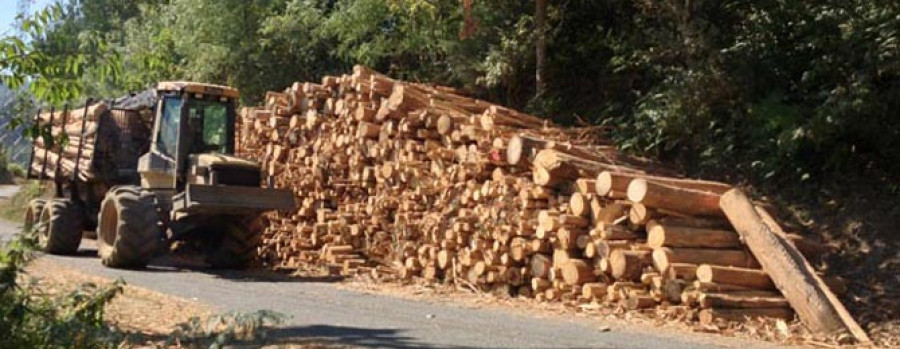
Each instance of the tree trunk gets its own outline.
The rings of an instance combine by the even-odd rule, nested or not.
[[[546,89],[546,83],[544,74],[546,61],[546,40],[545,36],[546,32],[546,20],[547,0],[536,0],[535,16],[536,50],[536,73],[535,77],[536,81],[536,96],[542,96]]]
[[[720,206],[759,261],[774,283],[797,312],[802,320],[814,330],[826,333],[849,331],[859,342],[871,342],[867,335],[817,274],[813,268],[794,246],[774,232],[772,228],[763,221],[750,201],[741,190],[734,189],[722,195]]]

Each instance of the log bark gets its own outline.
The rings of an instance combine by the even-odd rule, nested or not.
[[[736,189],[723,194],[721,202],[721,206],[727,217],[759,260],[765,270],[803,321],[815,331],[831,333],[843,331],[847,331],[862,343],[870,342],[868,335],[856,322],[838,299],[828,288],[812,267],[794,246],[779,236],[765,223],[744,193]]]
[[[626,195],[630,182],[634,179],[643,179],[682,189],[689,189],[701,191],[706,191],[718,194],[722,194],[732,188],[732,186],[724,183],[694,179],[687,179],[626,173],[608,171],[604,171],[598,174],[596,181],[596,189],[598,195],[616,198],[622,198]]]
[[[779,308],[790,309],[789,303],[782,297],[770,297],[750,296],[736,295],[724,293],[703,293],[698,296],[697,301],[702,308],[716,308],[720,309],[725,308],[745,309],[750,308]]]
[[[579,285],[594,281],[596,278],[593,272],[593,268],[586,262],[580,259],[570,259],[563,265],[562,270],[563,280],[570,285]]]
[[[665,271],[671,263],[705,264],[725,266],[733,266],[749,268],[758,268],[759,264],[753,256],[748,252],[741,250],[708,249],[700,248],[674,248],[665,247],[654,249],[652,257],[654,265],[659,271]]]
[[[698,266],[694,264],[684,263],[669,263],[668,268],[663,274],[669,279],[678,280],[692,281],[696,279],[696,271]]]
[[[640,279],[644,267],[650,264],[650,252],[646,251],[627,251],[619,249],[613,251],[609,259],[611,274],[613,278],[624,281],[636,281]]]
[[[725,230],[719,230],[688,227],[666,224],[661,224],[656,221],[651,221],[646,224],[647,235],[647,244],[653,248],[666,247],[690,247],[713,248],[737,248],[741,246],[740,239],[736,232]]]
[[[717,320],[734,321],[743,321],[747,319],[765,318],[789,320],[793,318],[794,312],[789,308],[767,308],[745,309],[718,309],[713,308],[709,309],[705,309],[699,313],[699,319],[701,323],[710,324]]]
[[[699,266],[696,271],[697,280],[704,282],[708,282],[733,285],[762,290],[774,290],[775,286],[766,272],[758,269],[716,266],[704,264]]]
[[[723,216],[722,210],[718,204],[720,195],[710,192],[681,188],[642,179],[635,179],[630,182],[627,192],[628,199],[634,202],[643,204],[649,207],[668,210],[689,215],[708,216]]]
[[[544,149],[537,152],[532,163],[535,167],[557,172],[567,180],[573,180],[582,177],[593,177],[597,176],[599,172],[606,170],[615,170],[621,172],[636,172],[638,171],[624,167],[587,159],[569,154],[553,149]]]
[[[588,299],[598,299],[606,296],[607,292],[607,285],[603,283],[587,283],[582,286],[582,296]]]

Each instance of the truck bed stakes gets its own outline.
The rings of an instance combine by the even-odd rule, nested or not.
[[[732,188],[728,184],[684,178],[652,162],[618,153],[603,137],[601,127],[561,128],[550,121],[463,95],[451,88],[404,82],[358,66],[349,75],[324,77],[320,83],[297,83],[281,92],[268,92],[264,107],[242,109],[239,140],[242,155],[263,161],[274,186],[293,190],[302,204],[296,212],[270,214],[261,253],[266,261],[284,269],[320,266],[337,275],[369,274],[377,279],[424,279],[465,285],[544,301],[616,303],[627,309],[656,309],[683,313],[705,322],[761,317],[790,319],[794,316],[792,296],[778,292],[779,279],[769,277],[772,261],[759,259],[757,247],[744,245],[745,234],[732,226],[719,204],[721,196]],[[794,244],[797,237],[782,240]]]

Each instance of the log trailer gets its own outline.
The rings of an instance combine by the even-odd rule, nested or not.
[[[85,231],[96,231],[99,257],[105,266],[116,268],[144,268],[155,255],[165,251],[171,242],[178,241],[196,245],[210,266],[224,268],[243,267],[250,261],[262,237],[256,223],[261,213],[271,210],[290,210],[296,207],[294,194],[289,190],[264,187],[259,163],[235,156],[235,106],[239,93],[236,89],[224,86],[187,82],[160,82],[155,89],[113,100],[88,100],[83,108],[36,114],[34,122],[44,136],[34,140],[27,178],[52,182],[55,190],[53,198],[31,200],[26,211],[25,226],[37,234],[39,246],[50,254],[71,254],[77,251]]]

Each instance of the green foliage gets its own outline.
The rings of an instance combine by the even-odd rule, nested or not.
[[[23,179],[25,178],[26,174],[25,168],[21,165],[17,163],[8,163],[7,167],[7,170],[14,178]]]
[[[27,86],[30,92],[38,99],[57,105],[79,98],[85,89],[81,81],[82,74],[89,69],[93,70],[100,79],[115,78],[119,73],[116,63],[118,58],[103,39],[98,31],[79,31],[73,40],[52,40],[59,32],[54,30],[53,24],[64,18],[63,8],[57,2],[29,17],[19,15],[21,36],[7,36],[0,38],[0,82],[12,89]],[[94,52],[93,56],[84,52]]]
[[[139,343],[146,345],[149,337],[140,333],[128,333],[119,331],[105,322],[104,317],[105,306],[123,292],[125,283],[120,280],[104,285],[86,283],[71,291],[58,294],[47,294],[25,271],[25,267],[35,258],[36,236],[28,231],[18,235],[0,248],[0,348],[75,348],[94,349],[127,347]],[[203,319],[195,318],[178,326],[164,342],[153,338],[154,345],[165,347],[173,346],[197,348],[203,347],[220,348],[231,344],[266,343],[268,326],[284,323],[286,316],[276,312],[263,310],[250,313],[228,313]],[[28,192],[35,193],[40,191],[27,188]]]
[[[11,348],[114,348],[123,340],[122,336],[108,329],[103,321],[104,306],[123,290],[124,283],[119,281],[103,286],[85,284],[73,291],[58,295],[47,295],[27,279],[23,269],[32,258],[36,242],[36,238],[30,234],[20,234],[0,249],[0,321],[0,347]]]
[[[832,172],[870,168],[897,175],[900,127],[891,121],[898,102],[893,96],[900,94],[897,37],[900,20],[896,3],[877,1],[818,1],[801,3],[777,1],[720,3],[664,1],[657,6],[641,3],[634,12],[623,7],[617,15],[630,14],[632,26],[624,31],[643,33],[641,40],[620,41],[615,47],[614,69],[640,82],[634,106],[623,108],[607,122],[621,127],[616,134],[619,141],[637,151],[678,160],[692,169],[732,169],[754,180],[776,177],[793,181],[814,179]]]
[[[636,153],[674,161],[695,174],[725,170],[750,179],[814,180],[830,173],[871,169],[897,177],[900,154],[900,126],[892,118],[898,102],[898,59],[900,55],[898,7],[894,1],[832,0],[793,2],[776,0],[715,2],[666,0],[653,2],[630,0],[549,2],[545,32],[547,45],[546,92],[535,97],[535,29],[533,3],[509,0],[464,2],[445,0],[357,0],[157,1],[70,0],[63,9],[55,9],[24,27],[35,42],[7,40],[4,51],[25,52],[36,58],[3,71],[23,71],[7,80],[28,76],[58,77],[62,84],[35,81],[35,88],[74,90],[57,97],[73,97],[79,90],[109,94],[141,89],[159,80],[187,79],[238,86],[244,103],[259,103],[265,91],[281,89],[295,81],[316,81],[321,75],[346,73],[354,64],[365,64],[396,77],[463,87],[482,98],[549,117],[562,124],[593,123],[614,126],[612,136],[621,146]],[[64,74],[36,74],[30,66]],[[74,47],[85,53],[68,58]],[[69,89],[66,81],[83,87]]]
[[[278,312],[263,310],[249,313],[231,312],[212,316],[205,319],[193,317],[187,322],[178,325],[176,330],[169,336],[166,345],[178,345],[190,347],[196,347],[221,348],[231,344],[252,342],[259,343],[265,343],[267,336],[266,327],[283,323],[287,316]]]
[[[0,218],[10,221],[19,222],[24,219],[24,215],[28,205],[31,200],[43,196],[50,189],[44,186],[40,181],[28,181],[20,187],[20,190],[8,201],[4,202],[0,201]]]

